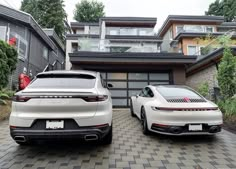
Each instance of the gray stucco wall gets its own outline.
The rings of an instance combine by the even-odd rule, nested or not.
[[[218,83],[216,78],[217,74],[217,70],[215,65],[213,65],[209,67],[204,69],[199,72],[196,73],[192,75],[187,77],[186,80],[186,85],[187,85],[195,89],[196,89],[203,83],[207,82],[209,86],[209,89],[212,90],[214,86],[215,87],[218,87]]]

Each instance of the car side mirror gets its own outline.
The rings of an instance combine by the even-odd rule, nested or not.
[[[137,98],[140,96],[137,94],[136,97]]]
[[[113,85],[109,83],[108,82],[107,87],[108,89],[113,87]]]

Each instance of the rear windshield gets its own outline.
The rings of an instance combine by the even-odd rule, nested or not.
[[[88,75],[52,75],[48,74],[50,75],[41,75],[37,76],[36,80],[31,83],[28,87],[29,88],[46,88],[53,89],[51,88],[69,89],[87,89],[92,88],[95,86],[95,82],[96,78],[94,76]]]
[[[172,87],[166,86],[162,87],[164,86],[158,86],[160,87],[156,87],[157,91],[166,99],[176,98],[181,99],[187,97],[193,99],[202,99],[202,97],[196,93],[194,91],[187,88],[181,87]]]

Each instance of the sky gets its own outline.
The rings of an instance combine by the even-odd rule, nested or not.
[[[160,28],[163,23],[168,15],[203,15],[208,8],[209,4],[216,0],[97,0],[104,3],[105,8],[105,12],[106,16],[120,16],[143,17],[157,17],[157,28]],[[80,0],[65,0],[65,9],[67,13],[69,22],[73,21],[73,13],[76,3],[80,2]],[[0,0],[0,4],[2,4],[18,9],[20,8],[21,0]]]

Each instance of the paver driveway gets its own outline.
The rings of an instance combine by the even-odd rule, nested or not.
[[[110,168],[132,168],[136,169],[143,168],[189,168],[187,169],[193,168],[198,169],[202,168],[206,169],[215,168],[236,168],[236,135],[224,131],[215,137],[171,137],[154,134],[150,136],[144,136],[141,131],[141,127],[137,118],[132,118],[130,115],[129,110],[116,110],[113,117],[114,137],[113,144],[108,146],[81,144],[80,143],[74,144],[57,143],[53,144],[40,144],[35,146],[27,147],[18,146],[9,136],[8,121],[0,122],[0,168],[13,168],[17,169],[24,168],[36,168],[41,169],[46,168],[50,169],[57,168],[71,169],[90,168],[99,168],[103,169]]]

